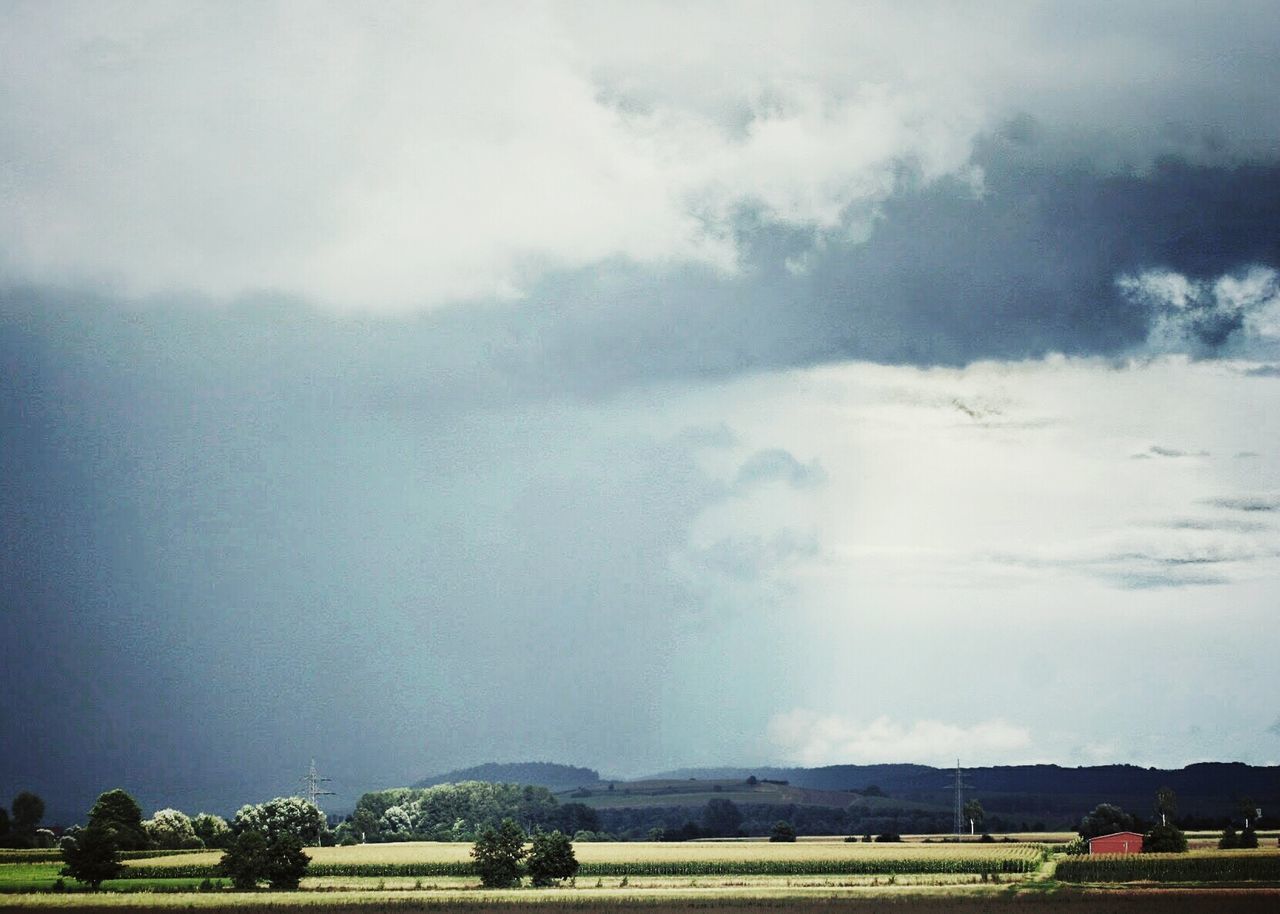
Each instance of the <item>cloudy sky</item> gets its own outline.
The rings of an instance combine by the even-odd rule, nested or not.
[[[0,793],[35,788],[64,819],[79,816],[100,790],[125,785],[146,805],[222,811],[292,790],[313,756],[349,806],[359,792],[489,760],[558,760],[625,776],[696,764],[922,762],[1180,765],[1209,758],[1275,764],[1280,757],[1280,614],[1280,55],[1280,7],[1273,3],[427,3],[9,3],[0,14],[0,681]]]

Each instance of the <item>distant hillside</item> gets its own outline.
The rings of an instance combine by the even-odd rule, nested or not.
[[[1140,815],[1150,815],[1153,794],[1161,786],[1170,786],[1177,794],[1180,815],[1216,817],[1232,814],[1238,797],[1249,796],[1264,810],[1280,807],[1280,767],[1251,766],[1238,763],[1203,763],[1172,770],[1116,765],[1069,768],[1053,765],[1007,766],[964,768],[965,781],[973,787],[969,794],[980,798],[988,811],[999,811],[1021,818],[1062,822],[1074,820],[1100,802],[1112,802]],[[821,791],[861,791],[874,785],[893,798],[933,804],[946,803],[953,774],[952,770],[907,764],[843,765],[818,768],[721,768],[687,769],[653,775],[652,779],[744,779],[749,776],[788,781],[791,785]]]
[[[553,791],[575,788],[582,785],[595,784],[600,781],[600,774],[592,769],[545,762],[525,762],[521,763],[490,763],[449,772],[426,778],[411,785],[419,788],[466,781],[481,781],[495,783],[513,783],[547,787]]]

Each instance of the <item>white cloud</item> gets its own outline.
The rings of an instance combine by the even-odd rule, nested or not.
[[[689,261],[733,271],[739,254],[731,228],[740,209],[823,236],[865,236],[908,161],[926,181],[951,174],[980,192],[982,179],[969,162],[975,136],[1011,113],[1027,110],[1095,136],[1116,125],[1147,144],[1134,161],[1167,147],[1167,123],[1218,118],[1237,94],[1218,71],[1221,58],[1246,69],[1269,56],[1237,53],[1269,35],[1265,10],[1189,31],[1211,71],[1189,65],[1182,32],[1154,37],[1142,13],[1112,14],[1066,39],[1051,13],[1025,3],[992,8],[815,2],[808,4],[191,4],[10,5],[0,35],[0,141],[7,151],[0,166],[0,270],[13,281],[96,283],[136,296],[182,290],[219,297],[270,288],[344,308],[409,309],[457,299],[518,296],[544,273],[621,257],[658,266]],[[1270,141],[1274,111],[1264,93],[1259,111],[1235,112],[1244,152],[1254,132]]]
[[[1280,342],[1280,274],[1270,267],[1255,266],[1235,273],[1224,274],[1212,280],[1197,280],[1169,270],[1151,270],[1120,277],[1117,284],[1127,296],[1151,309],[1155,315],[1148,334],[1147,350],[1157,353],[1179,353],[1226,347],[1253,357],[1269,357]]]
[[[973,765],[992,759],[1004,760],[1030,747],[1033,740],[1028,730],[997,718],[967,726],[933,720],[919,720],[907,725],[882,716],[866,722],[836,714],[820,714],[804,708],[775,715],[769,722],[769,737],[787,760],[801,765],[856,764],[907,762],[946,765],[962,755]]]

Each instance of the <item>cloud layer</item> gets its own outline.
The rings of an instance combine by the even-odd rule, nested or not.
[[[221,299],[266,291],[349,310],[408,310],[461,300],[521,297],[549,274],[618,259],[658,267],[689,262],[732,276],[750,254],[743,220],[797,233],[805,242],[786,262],[801,272],[829,243],[860,242],[875,231],[887,199],[949,178],[962,196],[982,197],[986,183],[976,147],[998,133],[1037,163],[1090,159],[1106,172],[1144,171],[1162,153],[1217,166],[1271,155],[1277,116],[1266,90],[1278,77],[1268,43],[1280,15],[1266,5],[1244,4],[1231,15],[1157,5],[1072,11],[1070,31],[1053,5],[1007,4],[976,11],[940,4],[902,10],[891,4],[634,5],[587,8],[579,4],[312,6],[245,4],[86,4],[63,16],[36,2],[11,7],[0,37],[0,88],[5,104],[1,263],[12,282],[109,285],[128,297],[191,294]]]

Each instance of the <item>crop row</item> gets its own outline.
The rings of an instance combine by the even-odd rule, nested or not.
[[[775,860],[763,859],[688,861],[584,862],[577,873],[584,877],[635,876],[748,876],[948,874],[1021,873],[1035,870],[1039,859],[1020,855],[1003,859],[986,856],[927,859],[905,857]],[[323,864],[315,862],[308,867],[307,875],[317,877],[426,877],[471,876],[476,872],[469,861],[421,861],[397,863]],[[208,864],[129,867],[128,877],[137,879],[214,877],[219,874],[217,866]]]
[[[1140,855],[1106,855],[1073,858],[1060,862],[1056,869],[1057,879],[1070,882],[1134,882],[1138,881],[1175,882],[1280,881],[1280,855],[1241,854],[1177,855],[1144,854]]]

